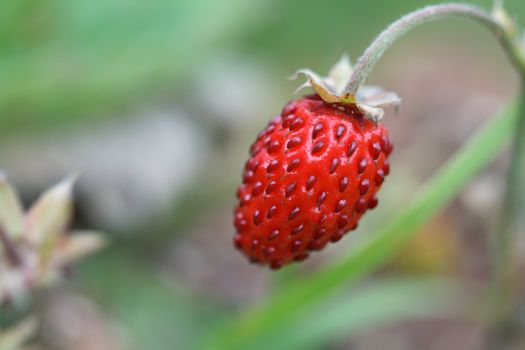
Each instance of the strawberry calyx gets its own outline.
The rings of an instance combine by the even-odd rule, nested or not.
[[[350,92],[346,89],[349,80],[353,73],[353,69],[348,57],[344,54],[339,61],[332,67],[327,77],[322,77],[311,70],[307,69],[300,69],[291,77],[294,79],[303,74],[308,80],[295,91],[297,92],[307,87],[311,87],[325,102],[334,104],[353,105],[368,119],[375,123],[380,122],[384,116],[384,112],[383,108],[390,106],[399,106],[401,101],[400,97],[396,93],[387,91],[380,87],[376,86],[364,86],[360,88],[356,94]]]

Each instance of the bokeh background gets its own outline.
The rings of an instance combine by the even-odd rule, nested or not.
[[[385,26],[405,13],[437,1],[341,0],[318,1],[242,0],[2,0],[0,7],[0,165],[29,204],[42,190],[71,172],[82,171],[76,190],[76,226],[101,230],[110,238],[110,247],[72,267],[67,282],[40,295],[39,309],[43,319],[38,349],[90,350],[95,349],[194,349],[223,323],[271,294],[289,279],[305,275],[338,258],[353,242],[351,235],[300,265],[274,272],[251,265],[231,247],[234,194],[249,147],[257,132],[292,98],[299,82],[284,79],[299,68],[309,67],[323,74],[345,52],[354,60]],[[366,216],[354,236],[366,235],[385,225],[423,183],[482,123],[502,108],[517,92],[518,80],[492,33],[476,24],[455,20],[446,20],[424,26],[399,41],[383,58],[369,81],[399,93],[404,102],[398,114],[390,110],[385,120],[395,144],[391,173],[379,196],[380,206]],[[489,265],[487,239],[496,218],[506,162],[505,153],[462,191],[451,206],[426,226],[391,262],[344,294],[348,298],[375,279],[415,277],[456,277],[470,287],[487,282]],[[300,349],[480,349],[485,330],[477,324],[452,317],[402,317],[370,319],[339,333],[337,337],[309,342]],[[525,1],[506,1],[509,13],[525,26]],[[0,318],[7,323],[13,311],[6,309]],[[489,9],[491,1],[470,1]]]

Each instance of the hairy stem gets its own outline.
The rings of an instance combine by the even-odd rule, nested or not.
[[[498,349],[502,348],[507,337],[512,316],[513,246],[515,236],[523,225],[521,221],[525,204],[525,183],[523,179],[525,172],[525,71],[521,73],[521,90],[518,113],[519,117],[515,126],[514,137],[511,149],[511,158],[506,180],[506,186],[497,231],[493,233],[492,239],[493,253],[493,277],[492,282],[490,310],[494,332],[488,345],[488,349]]]
[[[508,32],[497,20],[487,12],[477,7],[471,5],[456,3],[446,3],[437,5],[428,6],[404,16],[393,23],[380,34],[365,51],[358,60],[354,68],[354,71],[344,91],[355,95],[357,91],[372,70],[376,63],[383,54],[397,39],[410,30],[419,25],[447,17],[455,16],[459,16],[472,19],[486,26],[498,36],[505,50],[516,67],[525,72],[525,58],[513,34]]]

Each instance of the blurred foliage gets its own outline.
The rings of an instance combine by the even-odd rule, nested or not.
[[[4,0],[0,17],[0,112],[0,131],[4,136],[17,132],[39,131],[81,119],[101,118],[113,113],[122,114],[123,108],[135,104],[138,96],[149,96],[150,100],[166,99],[185,87],[177,84],[188,71],[199,69],[215,51],[230,47],[270,59],[288,73],[300,66],[324,68],[344,51],[349,51],[353,59],[385,25],[407,11],[436,1],[349,1],[337,0],[322,2],[293,0],[289,1],[229,0],[218,2],[206,0],[149,1],[103,0],[84,1],[52,0],[41,2],[26,0]],[[509,6],[511,12],[525,8],[523,3],[512,2]],[[489,7],[490,0],[474,2]]]
[[[431,317],[435,318],[456,316],[464,311],[464,305],[459,304],[466,299],[459,286],[451,281],[439,280],[405,280],[401,278],[373,282],[346,295],[329,299],[316,307],[305,308],[304,312],[286,326],[275,329],[269,334],[264,333],[250,339],[250,343],[234,348],[245,349],[314,349],[325,348],[330,345],[346,339],[351,336],[368,330],[392,324],[400,320],[409,319]],[[231,348],[229,345],[220,348]]]
[[[183,285],[172,285],[163,280],[146,259],[130,254],[128,250],[116,247],[102,253],[95,259],[82,263],[76,272],[81,279],[85,290],[107,310],[111,313],[115,320],[125,325],[130,341],[136,349],[144,349],[149,348],[162,350],[175,349],[192,349],[203,334],[210,330],[213,321],[228,310],[212,301],[206,300]]]
[[[231,31],[251,24],[246,10],[255,11],[258,4],[254,1],[229,0],[214,2],[204,0],[152,1],[97,0],[87,1],[52,0],[44,2],[36,2],[29,0],[3,1],[0,25],[1,50],[0,61],[0,74],[2,81],[0,88],[0,130],[51,127],[68,120],[75,120],[85,115],[103,117],[104,113],[126,105],[141,94],[170,89],[183,70],[197,57],[203,57],[216,47],[217,41]]]
[[[401,271],[414,274],[426,275],[430,274],[437,275],[445,275],[453,273],[458,269],[458,262],[462,253],[458,241],[459,233],[455,226],[443,214],[435,219],[430,221],[420,230],[416,236],[411,238],[399,248],[397,252],[390,262],[387,267],[395,271]]]
[[[0,142],[24,133],[36,134],[75,123],[97,122],[109,116],[125,118],[130,109],[159,102],[167,103],[186,94],[186,79],[225,51],[254,57],[270,67],[278,79],[305,65],[323,72],[343,52],[348,52],[354,60],[375,35],[394,19],[418,7],[439,2],[419,0],[393,1],[332,0],[328,1],[230,0],[90,0],[3,0],[0,12]],[[275,346],[273,340],[285,338],[287,349],[322,348],[329,339],[377,328],[395,320],[426,316],[440,309],[422,307],[428,294],[447,300],[449,291],[440,281],[426,282],[399,280],[385,281],[351,290],[349,294],[336,293],[378,267],[395,253],[397,247],[443,207],[466,181],[497,153],[515,116],[508,111],[468,145],[418,195],[413,203],[374,235],[358,242],[341,261],[324,268],[304,280],[294,266],[274,275],[274,293],[256,305],[243,305],[241,311],[208,298],[185,284],[163,278],[152,261],[148,239],[157,234],[154,228],[135,243],[118,241],[114,246],[76,269],[74,283],[101,304],[128,333],[131,343],[138,349],[193,349],[199,344],[221,344],[223,350],[240,345],[244,349]],[[223,192],[212,198],[199,187],[189,190],[184,206],[164,220],[175,225],[189,227],[206,211],[213,211],[225,197]],[[510,14],[525,13],[525,2],[508,0]],[[460,24],[452,30],[440,25],[442,31],[455,30],[453,37],[471,34],[457,29],[469,26]],[[289,332],[284,338],[283,327],[290,320],[296,320]],[[468,1],[489,8],[491,1]],[[495,40],[488,33],[473,40]],[[296,85],[281,79],[274,86]],[[292,96],[293,87],[289,95],[280,97],[284,101]]]

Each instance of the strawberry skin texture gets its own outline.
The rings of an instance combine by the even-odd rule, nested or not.
[[[307,258],[310,251],[322,250],[329,242],[339,241],[348,231],[356,229],[359,220],[366,211],[375,207],[378,202],[375,195],[391,169],[387,159],[393,148],[385,126],[368,121],[355,107],[324,103],[316,94],[290,102],[278,117],[274,118],[258,136],[250,150],[250,157],[246,163],[242,183],[237,191],[238,203],[235,209],[234,225],[237,231],[233,240],[236,247],[253,262],[268,265],[275,270],[293,261],[301,261]]]

